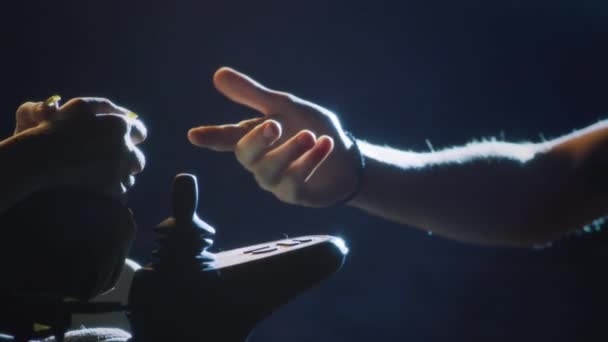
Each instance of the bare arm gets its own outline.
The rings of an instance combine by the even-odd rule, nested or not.
[[[608,124],[603,122],[566,136],[544,143],[511,143],[495,141],[480,142],[429,153],[417,153],[378,146],[362,141],[357,142],[367,160],[362,191],[350,204],[376,215],[457,240],[481,244],[529,246],[562,237],[605,213],[608,208],[604,189],[599,181],[608,167]],[[356,187],[356,172],[353,167],[352,143],[345,137],[337,117],[328,110],[289,94],[268,89],[244,75],[229,69],[219,69],[214,79],[217,88],[232,100],[260,111],[265,116],[230,125],[196,127],[189,132],[189,139],[196,145],[222,151],[234,151],[239,162],[252,173],[260,186],[284,202],[313,207],[325,207],[346,198]]]
[[[454,239],[473,243],[524,246],[542,244],[570,233],[607,212],[607,203],[600,179],[602,159],[606,159],[606,154],[601,155],[608,140],[607,122],[602,122],[575,133],[545,143],[511,143],[496,141],[479,142],[435,152],[425,153],[406,152],[359,142],[368,162],[365,174],[365,184],[361,193],[351,204],[357,207],[391,220],[412,225]]]

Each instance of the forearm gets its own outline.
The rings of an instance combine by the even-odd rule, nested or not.
[[[17,135],[9,138],[0,142],[0,213],[6,210],[16,203],[42,187],[45,174],[45,167],[38,142],[38,138],[25,135]]]
[[[423,153],[405,152],[360,142],[360,146],[367,159],[363,190],[351,205],[394,221],[411,225],[443,236],[462,241],[484,244],[526,246],[542,243],[559,237],[581,226],[596,215],[584,201],[590,201],[580,184],[579,170],[573,166],[571,160],[553,152],[556,143],[530,144],[515,144],[493,141],[488,141],[437,152]]]

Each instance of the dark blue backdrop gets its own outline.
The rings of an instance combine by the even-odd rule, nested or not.
[[[508,140],[539,139],[539,135],[554,137],[603,118],[608,109],[605,80],[608,75],[608,4],[604,1],[476,1],[422,0],[357,3],[353,1],[314,2],[212,1],[105,1],[101,2],[71,1],[43,1],[4,5],[0,13],[2,99],[0,125],[5,136],[12,130],[14,108],[21,102],[59,93],[65,98],[85,95],[106,96],[138,112],[151,131],[144,149],[148,157],[147,170],[139,177],[130,201],[141,229],[132,255],[143,263],[153,247],[151,228],[169,213],[169,193],[173,174],[184,171],[198,174],[202,193],[201,215],[220,230],[215,245],[222,249],[293,235],[329,233],[345,237],[352,250],[344,269],[320,287],[307,293],[260,325],[251,341],[467,341],[487,338],[493,340],[573,340],[589,329],[584,324],[606,318],[599,277],[586,257],[552,251],[516,251],[475,247],[447,241],[349,209],[312,210],[284,205],[257,188],[253,180],[230,155],[198,150],[187,143],[185,133],[192,125],[239,121],[253,112],[230,103],[214,91],[210,77],[216,68],[225,64],[247,72],[272,87],[287,90],[337,111],[348,128],[369,141],[416,150],[426,149],[425,138],[438,147],[465,143],[472,139],[504,134]]]

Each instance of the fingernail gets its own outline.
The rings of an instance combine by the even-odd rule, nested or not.
[[[329,146],[333,145],[333,138],[329,136],[325,135],[322,135],[317,141],[321,140],[323,144]]]
[[[59,106],[59,102],[61,99],[61,97],[60,96],[55,94],[51,96],[44,101],[44,105],[47,107],[57,107]]]
[[[275,124],[271,123],[273,122],[268,122],[265,126],[263,130],[263,134],[265,138],[269,140],[273,140],[276,138],[277,134],[277,130]]]
[[[138,117],[139,116],[135,113],[131,111],[128,111],[126,115],[128,115],[126,116],[133,119],[137,119]]]
[[[50,326],[34,322],[33,325],[33,331],[35,332],[39,332],[49,330],[52,328]]]
[[[305,134],[300,134],[297,138],[299,144],[305,147],[313,147],[316,142],[316,138],[314,134],[315,133],[309,132]]]

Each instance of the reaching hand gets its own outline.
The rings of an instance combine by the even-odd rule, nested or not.
[[[110,194],[124,200],[127,191],[134,183],[134,175],[142,171],[145,164],[145,158],[142,152],[135,146],[146,139],[146,128],[131,112],[114,104],[110,100],[99,98],[75,98],[60,107],[58,101],[52,102],[24,103],[17,111],[14,138],[34,140],[40,153],[36,153],[43,177],[41,186],[74,186]]]
[[[217,89],[231,100],[259,111],[263,116],[246,120],[236,124],[195,127],[188,132],[188,138],[195,145],[218,151],[229,151],[234,152],[238,161],[253,174],[260,187],[271,192],[279,199],[288,203],[314,207],[329,206],[346,198],[356,189],[357,173],[353,154],[349,152],[352,143],[342,129],[336,115],[326,109],[287,93],[270,90],[243,74],[229,68],[221,68],[214,74],[214,83]]]

